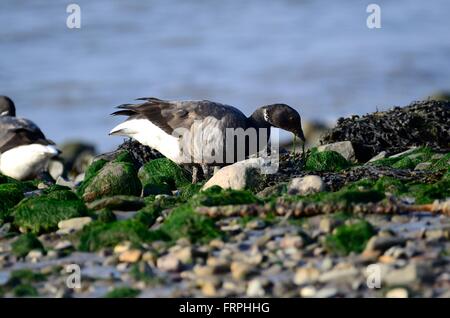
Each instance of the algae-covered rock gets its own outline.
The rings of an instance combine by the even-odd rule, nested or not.
[[[129,287],[120,287],[112,290],[105,295],[105,298],[133,298],[137,297],[140,293],[141,292],[137,289],[136,289]]]
[[[17,205],[12,213],[14,219],[13,223],[17,226],[34,233],[44,233],[56,230],[59,222],[63,220],[86,215],[87,209],[83,202],[79,199],[75,200],[61,200],[50,198],[46,196],[26,198]]]
[[[86,181],[83,194],[83,199],[88,202],[107,196],[122,195],[130,195],[139,196],[141,192],[141,184],[137,176],[136,170],[132,164],[127,162],[109,162],[102,167],[95,176]]]
[[[371,224],[364,220],[348,225],[343,225],[337,228],[332,234],[327,237],[326,241],[327,247],[333,251],[343,254],[348,254],[351,252],[355,252],[359,253],[363,251],[369,239],[374,235],[375,235],[375,231]]]
[[[243,190],[223,189],[218,186],[214,186],[199,193],[192,198],[191,202],[197,205],[209,206],[232,205],[247,204],[256,203],[260,201],[253,193],[248,190]]]
[[[94,251],[106,247],[112,247],[124,241],[128,241],[137,245],[147,242],[153,238],[152,234],[145,225],[135,220],[131,219],[130,220],[120,221],[108,223],[94,222],[82,229],[79,239],[80,240],[79,249],[83,251]]]
[[[24,257],[32,250],[43,250],[43,246],[42,244],[36,236],[32,233],[28,233],[21,235],[17,240],[12,243],[12,253],[18,257]]]
[[[310,154],[307,159],[305,166],[305,170],[309,171],[326,172],[336,172],[344,169],[349,167],[350,163],[343,157],[338,153],[334,151],[322,151],[320,152],[316,149],[312,149]]]
[[[178,189],[189,184],[189,176],[188,172],[170,160],[165,158],[153,160],[143,165],[139,171],[138,176],[144,188],[144,195],[159,194],[170,194],[172,190]]]
[[[204,243],[221,236],[221,232],[217,229],[213,220],[198,213],[195,210],[190,204],[184,204],[174,209],[161,226],[160,231],[168,236],[173,241],[183,238],[189,239],[190,241],[195,243],[197,242]]]
[[[288,193],[293,194],[306,195],[314,193],[321,192],[325,189],[325,184],[323,180],[319,176],[313,175],[308,175],[308,176],[297,178],[292,179],[288,187]]]
[[[140,209],[145,206],[145,202],[143,198],[133,196],[119,195],[103,198],[96,200],[87,204],[88,208],[92,210],[98,210],[106,208],[113,210],[130,211],[135,211]]]

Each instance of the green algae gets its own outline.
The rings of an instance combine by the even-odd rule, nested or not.
[[[70,190],[62,189],[64,190],[56,190],[49,193],[46,197],[49,199],[51,199],[61,201],[68,201],[79,200],[79,198],[75,193]]]
[[[181,238],[187,238],[194,243],[205,243],[215,238],[221,237],[221,232],[217,229],[213,220],[196,212],[192,205],[188,204],[184,204],[172,210],[172,211],[160,228],[160,231],[168,236],[173,242]]]
[[[17,286],[13,289],[13,293],[15,297],[36,297],[38,296],[38,292],[36,288],[29,284],[22,284]]]
[[[12,253],[18,257],[24,257],[32,250],[44,250],[42,243],[39,240],[33,233],[28,233],[21,235],[16,241],[12,243]]]
[[[17,204],[24,198],[23,189],[19,184],[13,183],[8,183],[6,184],[0,184],[0,221],[3,221],[8,218],[9,214],[9,209],[13,208]]]
[[[326,247],[332,251],[337,253],[346,255],[352,252],[359,253],[363,251],[369,239],[375,234],[375,230],[371,224],[366,221],[362,220],[349,225],[343,225],[335,229],[333,233],[327,236],[326,241]]]
[[[8,280],[7,285],[8,286],[13,287],[22,284],[31,284],[33,283],[45,281],[46,277],[47,276],[43,274],[38,272],[35,272],[29,269],[19,269],[21,270],[16,270],[12,271]]]
[[[96,221],[84,227],[79,236],[79,244],[78,248],[83,251],[95,251],[105,247],[112,247],[124,241],[129,241],[138,246],[143,243],[151,241],[155,239],[164,238],[158,231],[149,231],[147,227],[142,223],[133,219],[128,219],[130,220],[119,221],[108,223],[104,223]]]
[[[218,186],[214,186],[206,190],[200,192],[191,199],[191,202],[196,205],[209,206],[233,205],[244,204],[261,203],[262,201],[257,197],[249,190],[243,190],[223,189]]]
[[[377,166],[386,166],[398,169],[413,169],[420,163],[429,161],[435,153],[433,152],[431,148],[425,147],[420,147],[412,151],[403,155],[396,157],[383,158],[370,164]]]
[[[65,201],[53,199],[46,196],[41,196],[39,197],[33,197],[22,200],[15,208],[12,213],[14,220],[13,222],[16,226],[32,232],[36,234],[52,232],[57,229],[57,226],[60,221],[76,217],[85,216],[87,213],[87,208],[81,200],[67,200]]]
[[[137,289],[132,288],[128,287],[118,287],[120,288],[116,288],[109,292],[105,295],[105,298],[133,298],[137,297],[140,293],[141,292]]]
[[[109,209],[108,208],[104,208],[104,209],[98,211],[97,214],[97,221],[105,223],[110,223],[116,221],[117,218],[116,217],[114,213]]]
[[[164,158],[160,158],[151,161],[145,164],[139,171],[138,176],[143,186],[145,195],[156,194],[170,194],[172,190],[176,190],[181,188],[190,184],[189,175],[187,171],[168,159]]]
[[[108,162],[108,161],[103,159],[99,159],[99,160],[94,161],[88,168],[85,173],[85,177],[83,181],[80,185],[77,190],[77,193],[80,197],[84,194],[86,187],[90,184],[92,180],[97,174]]]
[[[337,172],[347,168],[351,166],[351,165],[343,156],[338,153],[334,151],[323,151],[321,152],[317,151],[317,148],[313,148],[310,153],[307,157],[305,165],[305,170],[309,171],[328,172]]]

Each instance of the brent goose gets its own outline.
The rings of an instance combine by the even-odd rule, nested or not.
[[[297,111],[285,104],[273,104],[258,108],[250,117],[246,117],[241,111],[232,106],[206,100],[196,101],[169,101],[150,97],[148,98],[137,98],[145,102],[138,104],[125,104],[118,106],[119,110],[111,115],[126,115],[128,119],[111,130],[110,135],[115,135],[131,137],[141,143],[157,150],[166,157],[178,164],[191,164],[193,169],[193,183],[197,180],[198,165],[202,167],[206,178],[209,174],[209,167],[213,166],[215,171],[221,166],[242,160],[267,146],[271,127],[277,127],[291,132],[305,142],[305,140],[301,125],[301,118]],[[245,156],[236,156],[236,147],[233,151],[233,158],[224,151],[230,149],[223,145],[229,145],[230,140],[226,140],[227,128],[246,130],[253,127],[257,137],[257,144],[263,147],[249,147],[249,139],[244,139],[245,145]],[[186,146],[186,139],[181,138],[183,131],[187,133],[189,142]],[[266,131],[265,135],[260,136],[261,129]],[[200,151],[196,151],[198,147],[202,147]],[[238,143],[233,143],[233,148]],[[195,139],[199,142],[191,142]]]
[[[0,173],[16,179],[21,180],[34,178],[47,168],[48,160],[55,156],[60,152],[55,147],[53,142],[47,139],[37,125],[29,120],[15,117],[15,106],[11,99],[5,96],[0,96]]]

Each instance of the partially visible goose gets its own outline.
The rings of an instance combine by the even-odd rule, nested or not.
[[[227,128],[242,129],[254,128],[259,142],[261,138],[260,150],[267,145],[271,127],[277,127],[292,132],[303,141],[305,140],[301,125],[301,118],[297,111],[285,104],[274,104],[261,107],[248,117],[235,107],[205,100],[197,101],[170,101],[151,98],[138,98],[144,102],[140,104],[126,104],[118,106],[119,110],[111,115],[126,115],[128,119],[111,130],[110,135],[117,135],[131,137],[141,143],[157,150],[166,157],[178,164],[192,164],[194,169],[200,165],[208,176],[210,166],[218,167],[244,159],[250,155],[254,154],[256,149],[246,141],[243,147],[245,152],[245,158],[238,156],[235,149],[228,147],[230,139],[226,139]],[[179,135],[186,131],[188,143],[183,142]],[[197,168],[193,170],[193,183],[197,178]],[[259,128],[266,130],[268,136],[263,136]],[[229,151],[233,152],[230,157]]]
[[[53,142],[47,139],[39,128],[34,123],[29,120],[15,117],[15,106],[11,99],[5,96],[0,96],[0,172],[15,179],[22,180],[34,178],[47,168],[48,162],[52,157],[56,156],[59,152],[55,147]]]

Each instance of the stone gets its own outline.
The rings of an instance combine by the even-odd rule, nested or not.
[[[341,222],[337,220],[330,217],[325,216],[321,218],[319,224],[319,231],[322,233],[328,234],[332,232],[335,228],[341,224]]]
[[[241,280],[245,278],[252,272],[253,267],[252,265],[243,262],[236,261],[232,262],[230,268],[232,277],[237,280]]]
[[[390,248],[394,246],[404,246],[406,242],[406,238],[387,236],[373,236],[367,243],[365,249],[362,254],[364,258],[370,255],[382,254],[383,253]]]
[[[32,250],[27,254],[26,258],[32,261],[32,262],[36,262],[42,258],[43,256],[43,251],[39,249],[34,249],[36,250]]]
[[[386,294],[386,298],[408,298],[408,291],[404,288],[396,288],[389,290]]]
[[[0,228],[0,239],[1,239],[7,236],[11,228],[11,223],[7,223],[3,224]]]
[[[373,162],[386,158],[387,154],[387,152],[385,151],[381,151],[380,153],[371,158],[368,162],[369,163]]]
[[[133,196],[117,195],[115,196],[107,197],[96,200],[87,204],[87,207],[92,210],[99,210],[104,208],[108,208],[112,210],[129,211],[135,211],[139,210],[145,206],[144,199],[139,197]]]
[[[415,168],[413,169],[416,170],[428,170],[432,165],[432,163],[430,162],[422,162],[418,164],[417,164]]]
[[[301,248],[304,244],[303,238],[301,236],[295,235],[297,236],[287,236],[283,237],[280,241],[280,248],[284,249],[291,248]]]
[[[202,285],[201,290],[204,296],[209,297],[213,297],[217,295],[217,291],[216,284],[212,281],[205,281]]]
[[[168,272],[174,272],[178,271],[181,267],[181,262],[175,256],[171,254],[167,254],[157,259],[157,266],[160,270]]]
[[[66,240],[62,240],[55,245],[54,249],[57,251],[65,250],[68,249],[73,248],[73,244],[70,241]]]
[[[64,166],[62,162],[57,160],[50,160],[48,166],[48,171],[51,176],[54,180],[57,180],[63,175],[64,171]]]
[[[389,286],[408,285],[419,281],[423,277],[424,273],[424,268],[419,267],[416,263],[410,263],[409,264],[399,269],[391,269],[386,272],[385,275],[382,275],[382,278],[387,285]]]
[[[319,280],[319,281],[323,283],[332,282],[351,282],[359,273],[359,272],[356,268],[352,266],[352,267],[340,269],[334,269],[330,271],[324,273],[320,275]]]
[[[355,161],[355,152],[352,143],[349,141],[339,141],[341,142],[337,142],[320,146],[316,149],[320,152],[323,151],[334,151],[340,154],[348,161]]]
[[[92,222],[92,218],[90,217],[75,217],[77,218],[73,218],[61,221],[58,223],[58,227],[60,230],[73,231],[78,231],[82,229],[83,227]]]
[[[415,151],[418,147],[414,146],[415,147],[412,147],[407,150],[390,156],[389,158],[396,158],[407,155]]]
[[[303,267],[297,269],[294,278],[294,283],[297,285],[311,284],[316,282],[319,278],[321,272],[317,269],[312,267]]]
[[[254,279],[248,283],[246,294],[249,297],[262,297],[265,295],[265,291],[263,285],[263,283],[258,279]]]
[[[262,228],[266,227],[266,222],[262,221],[264,220],[256,219],[251,221],[246,224],[246,228],[251,230],[255,230],[264,229]]]
[[[300,296],[304,298],[310,298],[315,296],[317,292],[316,288],[313,286],[304,286],[300,291]]]
[[[338,291],[336,288],[332,287],[324,287],[318,291],[314,297],[317,298],[329,298],[333,297],[337,295]]]
[[[224,189],[235,189],[233,190],[251,189],[258,185],[261,180],[261,175],[260,171],[264,168],[264,162],[259,158],[252,158],[246,160],[240,161],[222,168],[211,177],[201,189],[204,190],[214,186],[219,186]]]
[[[186,264],[192,261],[193,255],[192,250],[193,249],[189,246],[184,247],[176,246],[175,245],[176,249],[171,249],[170,252],[174,257],[178,259],[181,263]]]
[[[56,180],[55,184],[56,183],[58,185],[65,186],[71,188],[72,190],[75,189],[75,182],[73,182],[69,180],[64,179],[62,176],[59,176]]]
[[[301,195],[307,195],[324,191],[325,187],[325,183],[319,176],[313,175],[308,175],[308,176],[296,178],[292,179],[288,186],[288,193],[292,195],[296,194]]]
[[[121,253],[119,256],[119,260],[120,262],[131,263],[135,263],[139,261],[142,255],[142,253],[140,250],[136,249],[131,249]]]
[[[131,242],[127,241],[120,243],[115,246],[113,252],[116,254],[120,254],[131,249]]]

